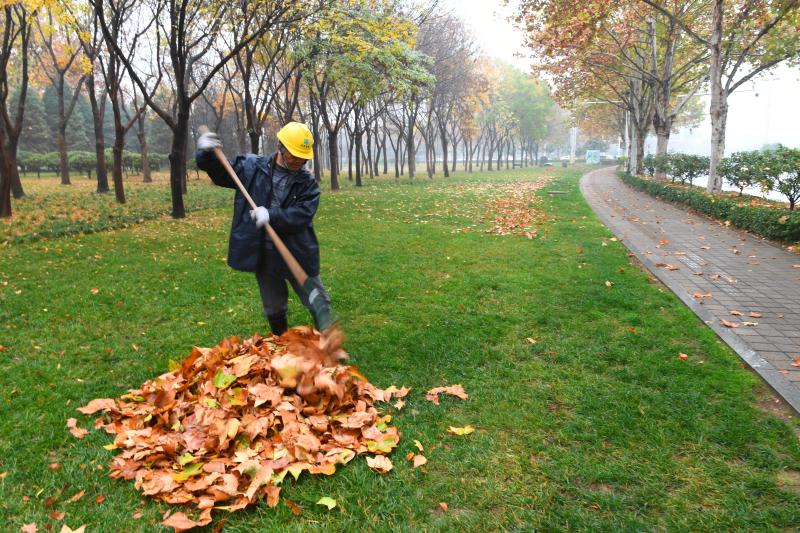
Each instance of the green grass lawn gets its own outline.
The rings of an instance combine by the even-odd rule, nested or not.
[[[430,180],[367,179],[365,187],[324,194],[316,225],[322,251],[322,274],[346,334],[351,361],[378,386],[412,386],[405,409],[393,413],[402,438],[389,476],[374,474],[360,457],[330,477],[304,475],[296,482],[286,479],[281,496],[298,504],[303,513],[296,517],[283,502],[273,510],[261,505],[231,514],[219,510],[209,532],[223,518],[227,532],[285,531],[598,530],[649,531],[790,530],[800,524],[800,451],[795,420],[763,411],[771,403],[763,385],[717,337],[671,294],[631,263],[624,248],[595,217],[578,192],[578,178],[587,167],[547,169],[554,181],[547,188],[569,192],[530,204],[549,214],[533,239],[468,231],[487,227],[487,206],[543,173],[539,168]],[[167,370],[168,360],[185,357],[193,345],[210,346],[229,335],[244,337],[266,330],[254,277],[233,271],[225,263],[230,208],[195,210],[182,222],[161,218],[113,231],[6,245],[0,252],[0,367],[0,521],[4,531],[16,531],[27,522],[62,527],[49,514],[62,511],[71,528],[87,523],[87,532],[155,531],[168,506],[139,495],[131,483],[107,478],[109,436],[96,430],[80,441],[69,435],[64,422],[74,415],[85,428],[93,420],[74,411],[95,397],[114,397]],[[439,407],[423,399],[426,389],[461,382],[471,398],[465,401],[445,397]],[[404,460],[417,438],[429,461],[424,472]],[[306,324],[310,317],[292,296],[289,321]],[[446,428],[471,424],[477,431],[462,437],[449,435]],[[324,495],[338,500],[333,511],[314,504]],[[230,191],[212,190],[208,194],[229,198]],[[68,500],[82,489],[86,494],[75,502]]]

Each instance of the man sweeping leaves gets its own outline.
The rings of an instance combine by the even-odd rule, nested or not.
[[[318,330],[328,327],[329,317],[320,313],[320,309],[329,310],[330,299],[319,276],[320,263],[318,242],[313,227],[313,219],[319,206],[320,190],[312,175],[304,168],[304,164],[313,157],[313,135],[303,123],[289,122],[277,134],[279,142],[277,152],[268,157],[251,154],[241,155],[229,163],[257,207],[253,210],[240,190],[236,191],[227,259],[229,266],[237,270],[255,273],[259,288],[264,310],[273,334],[280,335],[287,330],[288,280],[302,302],[311,312]],[[196,158],[198,168],[206,171],[215,185],[237,189],[237,185],[215,153],[222,145],[216,133],[206,131],[198,138]],[[281,255],[276,244],[262,228],[267,225],[271,226],[308,276],[304,282],[298,281]]]

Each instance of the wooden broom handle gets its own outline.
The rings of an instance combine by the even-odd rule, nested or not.
[[[270,224],[266,224],[264,228],[299,285],[303,286],[308,278],[308,276]],[[234,170],[220,148],[214,148],[213,152],[219,160],[248,202],[252,209],[256,209],[258,207],[248,192],[245,188]],[[200,134],[211,132],[207,126],[203,125],[198,128]]]

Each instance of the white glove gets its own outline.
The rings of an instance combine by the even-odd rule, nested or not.
[[[270,219],[268,210],[264,206],[260,206],[255,209],[250,211],[251,220],[255,221],[257,227],[262,227],[268,224]]]
[[[217,134],[213,132],[208,132],[201,135],[198,139],[197,144],[197,148],[200,150],[207,151],[222,147],[222,144]]]

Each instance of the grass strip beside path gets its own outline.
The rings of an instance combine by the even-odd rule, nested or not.
[[[757,409],[765,394],[763,385],[679,300],[630,263],[624,248],[591,213],[578,190],[578,178],[585,168],[548,169],[556,178],[530,205],[544,212],[535,237],[491,235],[486,207],[500,204],[507,185],[530,182],[546,170],[527,169],[433,180],[369,180],[363,189],[324,195],[315,226],[321,242],[323,275],[348,338],[346,345],[354,364],[378,386],[405,385],[413,388],[402,411],[393,413],[402,438],[389,476],[376,475],[360,458],[330,477],[302,476],[298,482],[286,480],[282,495],[300,506],[300,517],[282,502],[275,510],[262,505],[231,515],[218,511],[215,522],[226,518],[225,531],[482,530],[772,530],[796,526],[800,508],[796,484],[800,462],[796,422],[782,421]],[[244,337],[266,330],[253,277],[231,271],[224,263],[230,212],[228,208],[191,213],[184,221],[155,220],[123,230],[10,246],[0,256],[0,356],[0,522],[11,532],[30,522],[61,528],[49,514],[64,511],[63,523],[93,531],[156,531],[166,507],[136,493],[132,484],[107,478],[109,436],[94,430],[81,441],[70,436],[64,421],[76,415],[82,428],[91,424],[73,410],[93,398],[116,396],[167,370],[168,360],[185,357],[193,345],[210,346],[229,334]],[[469,395],[467,402],[444,396],[439,407],[423,400],[426,389],[461,382]],[[416,470],[404,456],[422,442],[429,463]],[[293,296],[290,306],[290,323],[310,320]],[[469,436],[449,435],[448,426],[476,428]],[[339,502],[333,510],[315,504],[324,495]],[[546,196],[546,189],[566,191],[566,195]]]

